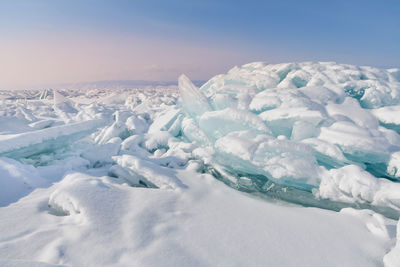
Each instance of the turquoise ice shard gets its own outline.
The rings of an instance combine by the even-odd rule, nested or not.
[[[211,107],[206,97],[202,93],[191,81],[188,77],[183,74],[179,77],[178,83],[180,95],[182,99],[182,105],[185,111],[193,117],[197,117],[201,115],[206,112],[211,110]]]

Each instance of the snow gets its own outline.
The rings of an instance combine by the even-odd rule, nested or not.
[[[222,266],[255,266],[266,265],[271,266],[326,265],[329,258],[329,266],[357,265],[376,266],[390,246],[390,239],[371,232],[365,225],[364,221],[349,215],[316,209],[284,205],[253,198],[227,187],[208,174],[199,175],[189,171],[178,171],[177,177],[188,187],[182,191],[140,188],[117,183],[108,177],[95,177],[79,173],[67,175],[62,181],[45,190],[37,191],[19,203],[19,208],[11,206],[1,210],[1,216],[8,219],[0,221],[2,232],[0,252],[3,258],[46,262],[55,264],[95,266],[103,265],[129,266],[133,264],[140,266],[207,266],[215,264]],[[379,229],[384,229],[394,223],[388,219]],[[21,214],[18,208],[26,211]]]
[[[400,223],[397,223],[397,230],[396,228],[397,236],[397,241],[395,246],[389,253],[384,256],[383,261],[386,267],[395,267],[399,265],[400,263]]]
[[[28,194],[36,188],[41,187],[46,185],[46,181],[42,178],[37,170],[33,166],[22,164],[19,162],[12,159],[6,158],[0,158],[0,207],[9,205],[9,204],[14,202],[20,198]]]
[[[383,266],[400,266],[400,243],[398,218],[400,214],[400,123],[397,114],[400,109],[400,85],[397,69],[388,70],[326,62],[271,64],[256,62],[233,68],[226,74],[217,75],[198,89],[185,75],[179,76],[179,87],[135,89],[129,88],[114,88],[26,91],[4,92],[0,104],[0,234],[0,266]]]

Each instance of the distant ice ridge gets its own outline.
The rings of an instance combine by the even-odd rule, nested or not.
[[[399,130],[400,104],[400,83],[394,69],[389,71],[370,67],[363,67],[325,62],[316,63],[312,62],[279,64],[271,64],[256,62],[231,69],[227,74],[217,75],[197,90],[183,74],[178,81],[185,116],[182,121],[182,133],[188,139],[198,144],[201,149],[209,149],[208,161],[232,182],[239,185],[243,179],[249,179],[246,186],[259,184],[260,176],[281,185],[312,191],[317,198],[348,202],[366,203],[400,210],[400,160],[400,135],[394,130]]]

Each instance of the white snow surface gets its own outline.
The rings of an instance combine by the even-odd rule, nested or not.
[[[257,62],[233,68],[226,74],[217,75],[198,89],[184,74],[179,79],[179,87],[135,89],[123,88],[80,90],[2,91],[0,101],[0,266],[383,266],[391,267],[400,266],[400,225],[397,221],[400,213],[400,119],[400,83],[397,69],[388,70],[324,62],[273,64]]]

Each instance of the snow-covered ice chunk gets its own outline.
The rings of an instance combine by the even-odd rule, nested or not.
[[[316,161],[311,152],[311,149],[305,145],[287,140],[281,140],[265,135],[256,135],[252,132],[248,131],[240,132],[233,132],[216,141],[215,146],[219,156],[217,158],[225,164],[228,168],[245,173],[264,175],[280,183],[309,188],[318,184],[318,166]]]
[[[169,132],[161,131],[158,132],[150,133],[146,135],[147,140],[144,142],[144,146],[150,151],[154,151],[159,148],[168,148],[168,143],[170,139],[174,138]]]
[[[35,131],[22,133],[18,134],[8,135],[0,135],[0,153],[12,152],[12,151],[27,147],[46,142],[47,141],[55,140],[61,137],[72,136],[76,134],[80,135],[89,133],[95,130],[104,123],[104,119],[96,119],[98,120],[93,120],[74,123],[64,125],[56,126]]]
[[[185,188],[185,185],[174,175],[172,170],[165,168],[153,163],[131,155],[113,156],[114,161],[120,166],[126,169],[127,172],[133,174],[133,176],[138,176],[141,180],[147,184],[155,186],[161,189],[174,189]]]
[[[338,146],[329,142],[316,138],[311,138],[302,140],[301,139],[301,143],[307,144],[313,148],[313,153],[316,158],[321,162],[330,166],[337,167],[345,164],[349,162],[349,161],[344,155],[342,151]]]
[[[321,127],[321,131],[318,137],[320,139],[327,142],[338,145],[344,153],[346,153],[352,157],[352,159],[363,162],[369,162],[373,163],[378,162],[386,162],[389,156],[390,147],[391,145],[382,133],[375,129],[365,128],[359,126],[349,121],[338,121],[327,127]]]
[[[400,83],[400,68],[393,68],[386,70],[390,73],[391,73],[395,80],[396,78]]]
[[[93,146],[87,149],[81,153],[81,157],[88,160],[92,165],[93,166],[99,166],[103,165],[107,163],[111,163],[113,162],[112,157],[118,155],[122,141],[119,137],[114,137],[116,138],[110,139],[107,143],[94,146]]]
[[[197,142],[197,143],[201,145],[205,145],[210,143],[210,141],[206,134],[199,127],[196,123],[194,119],[185,117],[182,121],[182,128],[183,136],[184,136],[191,141]]]
[[[6,206],[16,201],[22,197],[28,194],[36,188],[46,186],[48,185],[48,182],[42,178],[37,170],[33,166],[29,165],[22,164],[15,160],[8,158],[2,157],[0,160],[0,206]]]
[[[381,107],[376,109],[372,109],[371,112],[381,123],[389,125],[391,124],[394,125],[400,125],[400,105],[395,105],[397,106],[389,106]]]
[[[130,134],[124,122],[120,121],[116,121],[111,124],[111,125],[107,127],[102,129],[99,134],[94,138],[95,142],[99,144],[103,144],[107,143],[110,139],[117,137],[124,139],[130,135]]]
[[[361,203],[369,203],[373,205],[384,207],[389,207],[396,210],[400,210],[400,184],[382,178],[378,179],[357,165],[348,165],[338,169],[332,169],[321,175],[321,183],[318,190],[313,190],[317,197],[326,198],[336,201],[348,202],[352,203],[356,202]]]
[[[167,131],[172,127],[178,116],[181,110],[177,109],[171,109],[160,113],[150,126],[148,130],[148,133],[153,133],[161,131]]]
[[[134,152],[140,149],[139,144],[143,141],[143,137],[139,135],[132,135],[127,138],[121,143],[121,149],[125,151],[129,151]]]
[[[133,133],[137,134],[141,134],[146,132],[148,128],[148,125],[145,119],[141,116],[138,116],[134,115],[128,118],[127,119],[125,124],[126,124],[127,129]]]
[[[400,178],[400,152],[396,152],[391,155],[389,162],[387,166],[387,173],[391,175],[393,177]]]
[[[33,128],[40,129],[47,128],[53,125],[54,124],[54,120],[50,119],[44,119],[46,120],[42,120],[34,122],[29,124],[29,126]]]
[[[58,92],[54,90],[53,92],[54,98],[54,109],[57,111],[64,113],[76,113],[78,112],[76,108],[73,107],[74,103],[70,100],[65,97]]]
[[[379,125],[378,120],[372,114],[369,110],[361,108],[359,102],[355,99],[350,97],[346,97],[344,101],[340,104],[333,103],[331,102],[326,105],[326,110],[329,115],[334,118],[342,115],[342,119],[352,121],[361,128],[377,129]]]
[[[319,187],[318,196],[324,198],[328,198],[334,200],[348,202],[360,201],[361,202],[367,201],[368,202],[372,202],[374,198],[374,194],[378,189],[379,187],[377,179],[367,172],[355,165],[348,165],[338,169],[332,169],[322,176],[322,180]]]

